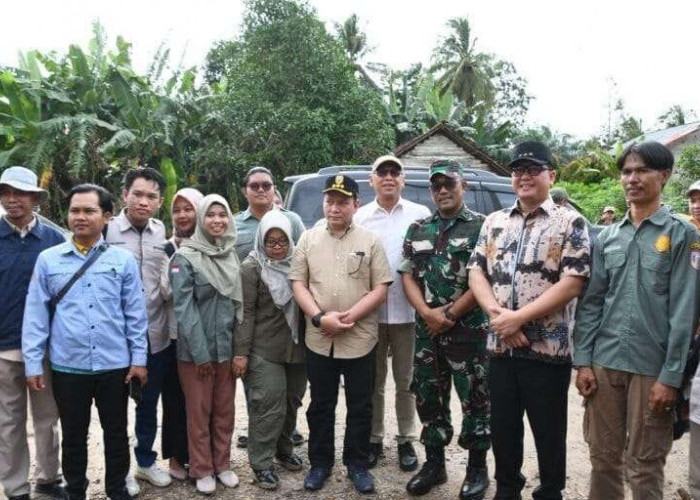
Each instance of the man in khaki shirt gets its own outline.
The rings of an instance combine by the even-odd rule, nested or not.
[[[348,467],[348,476],[360,493],[374,492],[374,479],[367,469],[372,415],[372,395],[378,327],[377,309],[386,299],[388,286],[394,279],[379,239],[371,232],[353,224],[353,216],[359,206],[357,183],[349,177],[338,175],[327,179],[324,191],[324,214],[327,222],[304,232],[296,248],[289,275],[295,298],[307,317],[306,343],[308,377],[311,389],[311,401],[307,414],[309,429],[309,457],[311,468],[303,485],[308,490],[319,490],[330,475],[334,460],[334,424],[340,374],[344,379],[347,410],[347,421],[342,462]]]

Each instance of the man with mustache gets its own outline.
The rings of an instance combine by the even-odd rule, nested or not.
[[[410,226],[406,234],[403,251],[404,259],[399,268],[406,297],[416,311],[414,373],[411,387],[416,396],[417,410],[423,426],[420,440],[425,447],[427,460],[422,468],[407,484],[407,491],[413,495],[427,494],[434,486],[447,482],[444,447],[452,440],[453,432],[449,406],[451,387],[453,382],[462,406],[462,420],[458,444],[469,451],[466,475],[459,497],[466,500],[482,500],[489,484],[486,456],[490,444],[489,401],[487,384],[488,364],[486,348],[486,318],[468,285],[468,263],[477,240],[484,217],[468,210],[463,199],[466,183],[462,166],[454,160],[436,160],[429,166],[430,192],[437,209],[435,214]]]
[[[697,230],[682,216],[674,215],[661,202],[662,191],[671,176],[674,159],[668,148],[658,142],[650,141],[628,146],[617,161],[621,182],[630,208],[621,220],[601,232],[595,244],[591,279],[576,316],[574,365],[578,368],[576,385],[586,404],[584,431],[590,448],[591,470],[590,499],[616,500],[625,498],[623,474],[626,465],[633,500],[661,500],[664,495],[664,468],[666,457],[671,448],[675,401],[681,384],[692,333],[696,324],[700,289],[698,282],[700,263],[700,242]]]

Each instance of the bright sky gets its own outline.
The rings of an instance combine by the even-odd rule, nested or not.
[[[657,129],[657,117],[672,105],[679,104],[700,113],[700,67],[698,63],[697,22],[700,17],[700,3],[695,0],[669,0],[654,3],[625,0],[588,0],[584,2],[553,0],[503,0],[498,2],[453,0],[310,0],[324,22],[342,21],[353,13],[358,14],[374,50],[364,61],[385,63],[396,69],[404,69],[414,62],[428,63],[432,50],[445,32],[445,21],[451,17],[468,16],[477,40],[477,48],[513,62],[521,75],[527,78],[529,91],[534,97],[528,116],[529,123],[548,125],[559,131],[585,138],[598,132],[608,120],[608,103],[621,96],[630,115],[641,117],[646,130]],[[92,19],[100,18],[112,40],[119,34],[134,45],[132,55],[138,70],[145,69],[159,44],[165,40],[172,50],[175,65],[183,52],[185,65],[201,65],[212,42],[230,37],[238,31],[243,9],[241,0],[202,0],[195,2],[152,0],[27,0],[3,6],[3,41],[0,45],[0,65],[16,65],[18,52],[32,49],[65,51],[70,43],[85,44],[90,37]]]

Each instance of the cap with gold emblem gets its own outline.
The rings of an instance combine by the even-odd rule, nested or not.
[[[332,191],[336,191],[349,197],[357,198],[359,193],[359,187],[356,181],[347,176],[338,174],[340,175],[329,177],[326,181],[323,193],[326,193]]]

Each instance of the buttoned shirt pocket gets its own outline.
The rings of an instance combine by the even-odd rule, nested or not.
[[[619,278],[624,268],[627,257],[625,252],[621,251],[611,251],[604,254],[604,266],[610,280],[612,282]]]
[[[350,251],[346,259],[346,270],[348,277],[355,279],[360,279],[364,280],[368,279],[370,271],[370,261],[371,257],[367,251],[358,251]]]
[[[60,272],[55,273],[47,274],[47,280],[50,294],[52,297],[58,294],[58,293],[68,281],[72,275],[72,273]]]
[[[640,252],[641,278],[643,287],[652,289],[656,294],[667,294],[669,291],[671,266],[670,255],[667,256],[650,252]]]
[[[461,239],[458,241],[448,243],[447,250],[449,254],[449,260],[450,272],[455,278],[455,282],[460,285],[464,285],[468,278],[468,274],[467,265],[474,247],[467,239]]]
[[[115,266],[106,264],[97,266],[93,273],[94,279],[94,284],[96,293],[100,298],[111,299],[120,299],[121,295],[122,282],[122,270]]]
[[[419,279],[423,279],[428,271],[431,256],[435,254],[435,251],[432,249],[416,249],[415,243],[413,246],[413,251],[412,260],[414,268],[415,276]]]

